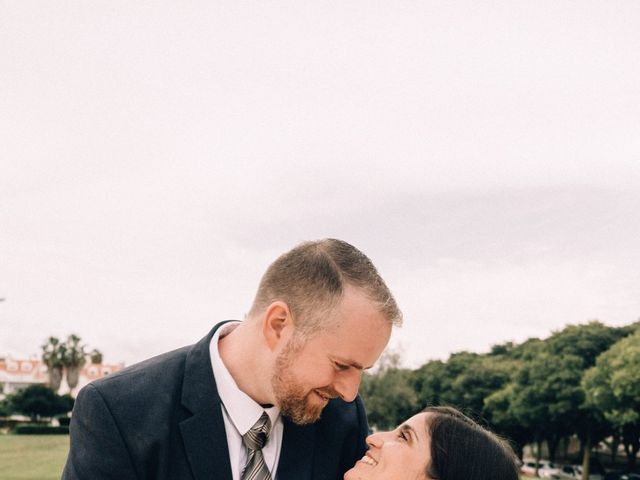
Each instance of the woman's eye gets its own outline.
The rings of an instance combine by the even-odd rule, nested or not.
[[[406,434],[402,431],[400,431],[398,436],[400,436],[398,437],[405,441],[407,440]]]
[[[335,363],[336,369],[339,370],[345,370],[349,368],[349,366],[347,365],[336,362]]]

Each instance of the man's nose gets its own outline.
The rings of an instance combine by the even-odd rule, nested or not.
[[[362,373],[361,371],[351,367],[348,371],[340,372],[335,381],[333,387],[343,400],[347,402],[351,402],[356,398],[361,379]]]

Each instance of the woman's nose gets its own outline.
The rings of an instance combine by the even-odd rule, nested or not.
[[[386,432],[379,432],[370,435],[366,438],[366,442],[369,447],[375,447],[379,448],[384,442],[384,433]]]

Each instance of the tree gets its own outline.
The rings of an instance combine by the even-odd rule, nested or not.
[[[473,416],[477,416],[482,408],[482,403],[487,387],[486,383],[490,383],[493,381],[487,378],[491,376],[483,362],[483,356],[478,354],[464,351],[452,354],[446,362],[438,361],[431,361],[419,368],[413,375],[413,384],[418,396],[419,403],[424,406],[437,405],[451,405],[465,411]],[[475,378],[476,374],[481,378]]]
[[[582,360],[574,355],[557,356],[546,352],[541,352],[533,360],[523,363],[516,377],[510,407],[515,418],[524,426],[530,429],[538,446],[538,460],[540,459],[541,443],[546,440],[549,450],[550,461],[555,461],[555,453],[560,439],[572,433],[578,414],[578,406],[582,404],[584,397],[580,384],[583,372],[582,367]]]
[[[595,366],[590,369],[585,373],[582,383],[586,393],[586,402],[601,411],[606,419],[610,421],[618,430],[621,435],[627,456],[629,470],[633,471],[640,446],[640,329],[634,334],[620,340],[597,358]]]
[[[532,337],[520,344],[515,345],[511,342],[507,342],[506,344],[493,346],[491,355],[497,355],[500,351],[504,351],[504,358],[523,361],[528,361],[534,359],[545,347],[545,341],[538,338]]]
[[[66,377],[70,390],[74,389],[78,383],[80,370],[85,364],[87,360],[86,345],[81,344],[81,338],[74,334],[69,335],[64,343],[60,341],[57,337],[49,337],[47,341],[41,347],[43,352],[42,357],[43,363],[47,366],[49,375],[49,385],[54,391],[58,391],[62,382],[63,374],[66,370]],[[101,361],[101,353],[95,349],[91,354],[96,358],[99,356]]]
[[[73,406],[73,401],[70,396],[61,396],[56,394],[51,388],[41,385],[32,385],[10,396],[9,401],[12,411],[24,414],[35,420],[39,417],[50,417],[54,415],[67,412],[71,410]]]
[[[72,391],[78,384],[80,370],[85,363],[87,355],[85,352],[86,345],[80,345],[80,337],[72,333],[67,339],[65,346],[65,351],[63,357],[63,362],[66,369],[68,386]]]
[[[483,413],[485,399],[500,389],[511,380],[512,362],[496,356],[466,356],[464,368],[456,372],[457,374],[448,385],[448,390],[442,393],[443,403],[456,405],[470,415],[479,418]],[[459,357],[453,355],[450,361],[461,363]]]
[[[484,403],[483,415],[490,423],[497,433],[509,440],[521,461],[525,445],[535,440],[534,429],[522,425],[515,415],[514,410],[511,404],[515,396],[514,391],[516,387],[515,382],[510,382],[501,389],[492,393],[492,394],[485,398]]]
[[[414,414],[420,409],[417,404],[417,396],[411,385],[410,371],[399,367],[399,356],[394,353],[388,353],[380,360],[378,370],[374,373],[364,373],[359,392],[367,409],[369,423],[379,429],[392,429]]]
[[[499,388],[485,397],[482,413],[484,418],[488,421],[496,432],[509,440],[521,461],[523,457],[524,445],[536,441],[537,425],[526,425],[517,417],[518,412],[514,405],[516,394],[520,388],[517,381],[520,373],[524,365],[534,360],[544,349],[546,343],[538,338],[530,338],[520,344],[510,342],[493,346],[488,356],[502,365],[500,366],[510,372],[510,379]]]
[[[10,416],[12,412],[11,407],[8,400],[6,399],[2,399],[4,400],[0,400],[0,417],[5,417]]]
[[[43,363],[48,367],[49,385],[53,391],[58,391],[62,381],[66,350],[66,346],[56,337],[51,336],[47,340],[41,347],[42,349],[42,357]]]
[[[554,333],[545,341],[545,350],[555,355],[574,355],[582,360],[584,369],[588,368],[594,365],[598,356],[603,352],[607,350],[615,343],[622,338],[630,334],[633,331],[628,327],[619,328],[606,326],[599,321],[594,320],[586,324],[580,325],[569,325],[562,330]]]
[[[446,364],[439,360],[434,360],[425,364],[413,372],[412,371],[411,380],[412,386],[417,395],[417,404],[424,408],[424,407],[442,404],[442,396],[443,392],[447,387],[449,379],[447,377]]]
[[[89,354],[90,360],[92,364],[101,364],[103,360],[103,355],[99,350],[95,349],[93,349]]]
[[[509,407],[513,389],[513,377],[525,359],[533,358],[541,348],[542,342],[537,339],[530,339],[522,345],[516,345],[512,342],[494,346],[488,356],[467,352],[459,352],[451,355],[447,361],[431,361],[421,367],[412,374],[413,385],[418,397],[418,404],[422,406],[435,405],[453,405],[481,421],[490,423],[491,428],[511,440],[521,457],[524,444],[532,439],[530,432],[515,419]]]
[[[572,355],[582,360],[582,369],[586,370],[594,365],[598,356],[609,348],[620,339],[635,331],[633,326],[619,328],[606,326],[595,319],[587,324],[566,326],[563,330],[556,332],[545,341],[545,350],[554,355]],[[590,456],[590,449],[610,433],[611,427],[603,416],[594,408],[583,401],[579,404],[574,404],[573,408],[577,414],[574,431],[580,440],[582,456],[583,476],[586,480],[589,476]]]

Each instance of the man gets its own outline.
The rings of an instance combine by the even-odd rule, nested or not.
[[[354,247],[340,240],[329,239],[304,243],[278,258],[265,272],[249,314],[243,322],[222,322],[197,344],[155,357],[86,386],[77,397],[71,424],[71,447],[62,480],[108,479],[169,480],[260,480],[339,479],[363,455],[368,427],[363,407],[357,393],[363,370],[372,366],[388,342],[393,324],[401,323],[401,314],[389,290],[368,258]]]

